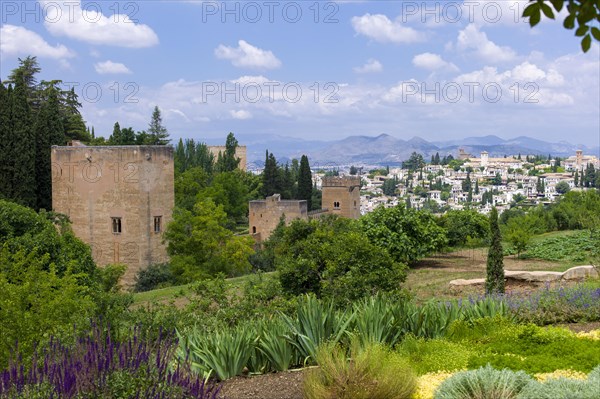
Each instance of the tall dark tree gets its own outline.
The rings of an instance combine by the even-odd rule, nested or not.
[[[58,93],[56,89],[51,89],[44,101],[38,113],[34,130],[36,139],[35,144],[36,153],[35,162],[35,172],[37,205],[37,209],[41,209],[52,210],[52,187],[51,164],[51,145],[64,145],[65,140],[59,106]]]
[[[37,111],[40,105],[39,97],[38,84],[36,76],[41,70],[36,56],[28,56],[24,59],[19,58],[19,66],[13,70],[12,70],[7,82],[15,86],[17,82],[21,82],[24,84],[24,88],[28,102],[32,111]]]
[[[79,109],[81,107],[81,103],[79,103],[78,97],[73,88],[72,89],[62,93],[61,110],[63,117],[62,121],[65,132],[65,136],[67,140],[77,140],[85,142],[89,142],[91,138]]]
[[[11,158],[10,162],[13,166],[13,170],[11,182],[12,188],[12,199],[16,202],[31,207],[36,207],[35,168],[35,138],[30,107],[28,102],[26,84],[21,80],[17,80],[11,96],[10,103],[11,114],[10,123],[12,140],[11,151]]]
[[[298,200],[307,200],[308,210],[312,210],[312,194],[313,188],[312,175],[309,164],[308,158],[306,155],[302,155],[300,162],[300,166],[298,180]]]
[[[415,171],[425,166],[425,163],[422,154],[418,154],[417,152],[413,152],[409,158],[409,159],[405,161],[402,163],[402,167],[409,170],[410,171]]]
[[[109,138],[109,143],[112,145],[122,145],[122,134],[120,126],[118,122],[115,122],[114,126],[113,127],[113,132],[111,136]]]
[[[477,178],[475,181],[475,187],[474,192],[477,196],[480,192],[478,180]]]
[[[217,171],[222,172],[229,172],[233,171],[239,167],[240,159],[236,155],[236,151],[238,146],[238,142],[233,133],[230,132],[227,137],[225,147],[225,152],[219,155],[222,157],[217,162],[216,167]]]
[[[502,239],[498,223],[498,213],[495,207],[493,207],[490,214],[490,225],[491,243],[488,254],[486,269],[487,273],[486,278],[486,294],[503,294],[505,291],[505,280],[503,260],[503,250],[501,241]]]
[[[436,152],[434,159],[434,164],[436,165],[440,165],[440,159],[439,152]]]
[[[161,112],[158,106],[155,106],[152,115],[150,124],[147,132],[149,136],[147,144],[154,145],[167,145],[170,141],[168,132],[166,128],[163,124],[162,119]]]
[[[10,92],[5,88],[1,81],[0,84],[0,198],[12,198],[12,189],[11,185],[12,179],[12,167],[14,166],[12,162],[12,139],[10,113],[10,97],[12,94],[12,86]]]
[[[358,170],[353,164],[350,168],[349,173],[351,175],[357,175]]]
[[[262,192],[263,196],[270,196],[274,194],[278,191],[278,171],[277,162],[274,155],[267,150],[266,153],[265,165],[263,173],[263,183]]]
[[[577,170],[575,171],[574,180],[574,186],[577,187],[579,186],[579,174]]]

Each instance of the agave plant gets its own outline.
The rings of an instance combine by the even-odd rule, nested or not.
[[[353,330],[363,346],[369,342],[386,344],[393,346],[400,340],[402,333],[402,329],[400,324],[402,320],[397,319],[392,309],[393,306],[385,295],[377,295],[377,296],[365,299],[357,304],[354,309],[355,316],[352,324]]]
[[[285,371],[297,364],[298,354],[296,348],[284,337],[290,334],[290,329],[288,325],[278,318],[274,320],[267,320],[262,323],[260,336],[257,348],[259,352],[263,354],[268,360],[270,367],[273,371]]]
[[[286,315],[282,315],[284,321],[288,326],[290,331],[285,336],[286,340],[296,347],[303,359],[303,364],[314,363],[318,345],[326,341],[338,342],[347,331],[349,325],[352,321],[355,313],[341,312],[336,311],[332,301],[326,304],[311,295],[307,295],[298,301],[297,312],[297,318],[292,318]]]

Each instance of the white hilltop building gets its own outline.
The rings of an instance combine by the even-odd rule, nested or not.
[[[595,169],[600,168],[600,160],[596,156],[592,155],[583,155],[583,150],[577,150],[575,156],[571,156],[564,161],[563,165],[566,171],[579,171],[584,170],[589,164],[593,165]]]

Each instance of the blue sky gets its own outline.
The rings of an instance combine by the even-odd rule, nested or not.
[[[600,52],[597,43],[584,55],[573,32],[562,28],[563,13],[557,22],[545,21],[532,30],[519,16],[527,1],[276,1],[225,2],[205,1],[1,1],[0,78],[4,79],[17,64],[17,58],[36,54],[43,70],[40,78],[74,82],[83,105],[82,112],[88,124],[94,126],[97,134],[108,136],[115,121],[138,130],[146,129],[154,105],[159,105],[172,138],[206,139],[224,137],[230,130],[239,135],[275,134],[306,139],[335,139],[353,135],[376,135],[384,133],[407,139],[416,136],[436,140],[493,134],[506,138],[525,135],[550,141],[565,140],[590,146],[600,145]]]

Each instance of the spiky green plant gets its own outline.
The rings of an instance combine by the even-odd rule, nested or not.
[[[333,302],[324,303],[312,295],[307,295],[298,300],[297,313],[295,319],[286,315],[282,315],[284,321],[289,328],[289,333],[285,335],[286,340],[296,347],[302,357],[305,364],[314,362],[318,346],[327,341],[332,341],[337,343],[347,331],[349,325],[354,317],[354,313],[340,312],[335,310]]]
[[[260,336],[257,348],[267,359],[273,371],[286,371],[292,366],[296,365],[298,356],[297,351],[293,345],[289,341],[285,339],[286,334],[290,333],[289,326],[279,319],[263,321],[260,330]]]

